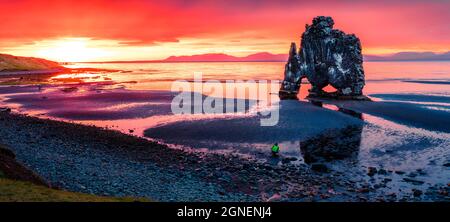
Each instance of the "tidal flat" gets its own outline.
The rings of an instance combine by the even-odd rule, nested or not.
[[[448,84],[440,84],[450,71],[445,63],[366,63],[367,83],[366,93],[374,102],[329,102],[312,103],[302,97],[307,94],[308,83],[302,84],[299,101],[280,101],[280,117],[277,126],[260,127],[259,116],[249,106],[247,112],[227,114],[172,115],[170,105],[176,93],[170,91],[170,83],[177,79],[190,79],[182,70],[204,69],[206,79],[244,78],[279,79],[281,63],[257,63],[97,64],[99,68],[108,68],[114,71],[87,71],[46,76],[38,83],[4,84],[0,89],[2,107],[11,107],[12,113],[2,112],[1,117],[1,143],[8,145],[15,153],[19,160],[50,183],[67,190],[101,195],[146,197],[161,201],[419,201],[448,201],[450,152],[449,119],[450,90]],[[272,158],[269,151],[272,143],[280,143],[280,157]],[[426,72],[432,73],[425,80],[419,75]],[[229,74],[230,70],[237,70],[234,76]]]

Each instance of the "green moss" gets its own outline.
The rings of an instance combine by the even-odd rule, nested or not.
[[[60,190],[53,189],[42,186],[35,185],[31,183],[0,178],[0,202],[122,202],[145,201],[149,201],[146,199],[139,199],[126,197],[122,198],[108,197],[104,197],[86,194],[71,192]]]

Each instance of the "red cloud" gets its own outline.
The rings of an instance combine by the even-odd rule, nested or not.
[[[363,45],[371,47],[393,47],[401,45],[415,46],[438,45],[449,48],[450,42],[450,27],[447,23],[450,19],[450,3],[439,1],[375,1],[355,3],[350,1],[342,3],[335,1],[268,1],[203,1],[199,0],[187,1],[161,1],[75,0],[71,1],[65,0],[0,0],[0,41],[5,40],[22,43],[58,37],[88,37],[96,39],[112,39],[126,45],[148,45],[157,42],[177,42],[180,38],[191,37],[204,37],[222,39],[228,35],[243,35],[264,36],[268,41],[275,39],[288,41],[297,41],[304,29],[304,24],[310,22],[315,15],[330,15],[334,17],[337,26],[347,32],[354,32],[362,39]]]

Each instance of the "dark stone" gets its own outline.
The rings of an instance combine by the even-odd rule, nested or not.
[[[357,191],[361,193],[366,193],[370,192],[370,189],[366,187],[364,187],[360,189]]]
[[[306,30],[302,35],[300,51],[297,54],[295,43],[291,44],[288,62],[285,69],[285,77],[280,90],[280,96],[288,93],[295,93],[299,91],[301,79],[306,77],[312,86],[310,92],[317,95],[323,92],[322,90],[325,86],[330,85],[337,89],[337,95],[350,96],[348,99],[352,99],[352,96],[361,96],[365,81],[364,71],[362,66],[363,60],[360,40],[353,34],[346,34],[339,30],[333,28],[334,22],[331,17],[319,16],[314,18],[311,25],[306,25]]]
[[[295,161],[298,159],[294,157],[287,157],[285,158],[284,158],[280,161],[284,164],[287,164],[293,161]]]
[[[409,178],[404,178],[403,181],[410,183],[414,185],[421,185],[425,182],[417,180]]]
[[[377,169],[374,167],[368,167],[368,173],[367,174],[372,177],[373,176],[377,173]]]
[[[315,164],[311,164],[311,169],[315,171],[324,173],[329,172],[329,171],[328,167],[324,164],[318,163],[313,163]]]
[[[0,110],[0,112],[10,113],[11,112],[11,108],[7,107],[1,107]]]
[[[287,164],[291,162],[291,160],[286,158],[284,158],[280,161],[284,164]]]
[[[413,193],[414,196],[417,197],[421,196],[423,192],[420,190],[416,189],[412,189]]]
[[[385,175],[388,173],[385,169],[380,169],[379,171],[378,169],[378,174]]]
[[[417,176],[417,174],[413,172],[410,173],[406,176],[411,177],[413,178]]]
[[[418,174],[424,176],[422,175],[426,175],[426,172],[422,170],[424,169],[417,169],[416,171]]]
[[[383,181],[385,183],[391,182],[393,180],[389,178],[384,178]]]

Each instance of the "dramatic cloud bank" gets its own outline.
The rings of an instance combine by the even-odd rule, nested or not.
[[[115,45],[124,47],[153,46],[168,43],[172,44],[191,39],[198,40],[182,46],[189,45],[190,48],[207,48],[210,44],[216,48],[220,45],[235,44],[247,52],[268,51],[281,54],[291,41],[297,41],[304,29],[304,25],[317,15],[330,15],[336,20],[336,27],[351,33],[357,33],[366,49],[373,53],[381,53],[394,52],[399,49],[414,51],[447,51],[450,47],[450,27],[447,23],[450,19],[450,1],[408,1],[404,0],[353,1],[264,1],[236,0],[220,1],[192,0],[157,1],[79,0],[0,0],[1,9],[0,18],[0,50],[51,39],[66,38],[88,38],[92,40],[103,40],[114,41]],[[239,54],[239,50],[235,50],[235,55]]]

